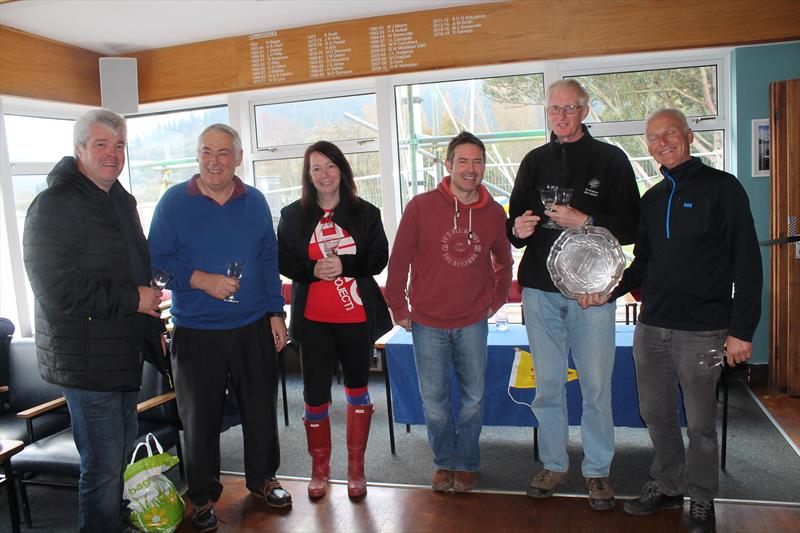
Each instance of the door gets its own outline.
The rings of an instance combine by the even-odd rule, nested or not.
[[[784,239],[783,243],[774,244],[770,250],[770,300],[771,304],[770,325],[770,387],[793,396],[800,396],[800,243],[785,242],[786,237],[797,236],[800,223],[800,80],[787,80],[770,83],[771,153],[770,159],[771,177],[771,239]]]

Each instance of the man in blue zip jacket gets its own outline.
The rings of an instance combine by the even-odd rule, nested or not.
[[[716,530],[713,500],[718,490],[718,465],[715,388],[722,368],[701,364],[701,354],[726,345],[729,366],[748,361],[752,354],[752,336],[759,320],[762,280],[761,259],[747,195],[734,175],[709,167],[689,154],[694,135],[681,111],[662,109],[650,115],[645,126],[649,152],[661,166],[664,179],[648,191],[641,199],[640,222],[634,251],[635,259],[610,297],[593,294],[579,298],[581,306],[601,305],[641,285],[643,308],[635,331],[633,347],[641,415],[647,426],[656,453],[649,473],[653,479],[645,484],[640,498],[626,502],[624,510],[631,515],[647,515],[662,509],[682,508],[684,490],[690,497],[689,532],[710,532]],[[676,406],[677,384],[682,388],[688,424],[689,448],[685,453]]]

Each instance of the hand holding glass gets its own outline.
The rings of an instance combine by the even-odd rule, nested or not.
[[[229,262],[227,270],[227,276],[239,280],[241,279],[243,272],[244,265],[244,261],[238,260],[233,260]],[[228,297],[224,298],[224,301],[230,303],[239,303],[239,300],[235,298],[234,294],[230,294]]]
[[[549,203],[545,201],[545,190],[541,189],[540,191],[546,211],[552,210],[552,205],[569,205],[573,190],[572,188],[555,187],[552,192],[547,191],[547,199],[549,200],[552,194],[552,199]],[[542,226],[547,228],[564,230],[565,228],[551,219],[550,219]]]

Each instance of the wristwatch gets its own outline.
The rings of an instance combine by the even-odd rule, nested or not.
[[[285,310],[281,310],[283,311],[271,312],[267,312],[266,315],[268,318],[277,317],[281,317],[285,320],[287,318],[287,314]]]

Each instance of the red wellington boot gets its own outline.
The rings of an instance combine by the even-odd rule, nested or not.
[[[312,458],[312,474],[311,479],[308,485],[308,495],[312,498],[319,498],[325,495],[328,489],[329,471],[329,464],[331,452],[331,443],[330,418],[327,417],[322,420],[311,422],[305,419],[304,422],[307,436],[308,450]]]
[[[366,447],[374,408],[372,404],[364,406],[355,406],[347,404],[347,438],[348,460],[348,495],[352,498],[366,495],[367,488],[364,470],[364,455]]]

